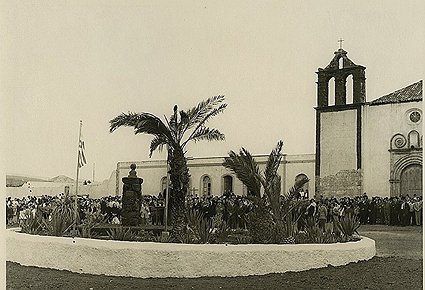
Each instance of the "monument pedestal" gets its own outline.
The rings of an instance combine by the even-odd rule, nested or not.
[[[122,218],[121,222],[123,226],[137,226],[141,224],[141,219],[140,212],[142,196],[142,185],[144,179],[137,177],[135,169],[136,167],[135,163],[130,165],[131,170],[128,177],[123,177],[122,180],[123,184],[122,209],[121,214]]]

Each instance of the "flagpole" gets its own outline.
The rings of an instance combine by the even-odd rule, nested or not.
[[[73,229],[75,236],[76,234],[77,216],[78,206],[77,202],[78,196],[78,191],[79,177],[80,159],[80,146],[81,136],[82,124],[82,120],[80,120],[79,135],[78,141],[77,162],[76,179],[76,183],[75,200],[74,219],[74,224]]]
[[[170,170],[169,165],[169,145],[167,145],[167,179],[166,189],[165,204],[165,214],[164,212],[165,220],[165,232],[169,231],[168,230],[168,210],[169,192],[169,185],[170,181],[169,170]]]

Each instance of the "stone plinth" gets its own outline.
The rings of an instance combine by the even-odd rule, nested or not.
[[[123,177],[121,181],[125,184],[123,185],[122,208],[121,214],[122,218],[122,226],[135,226],[139,225],[141,221],[140,212],[142,189],[143,178],[137,177],[135,170],[136,165],[132,164],[130,173],[128,177]]]

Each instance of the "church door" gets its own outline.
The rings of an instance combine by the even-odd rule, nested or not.
[[[401,174],[400,183],[400,194],[404,196],[408,194],[411,198],[415,193],[418,196],[422,196],[422,166],[418,165],[410,165],[403,170]]]

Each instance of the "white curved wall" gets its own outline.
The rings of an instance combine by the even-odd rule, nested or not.
[[[126,276],[146,278],[151,277],[189,277],[212,276],[235,276],[258,275],[270,273],[281,273],[289,271],[301,271],[313,268],[325,267],[329,265],[338,266],[361,260],[368,260],[375,255],[375,241],[364,237],[361,241],[339,244],[279,245],[192,245],[184,244],[125,242],[83,239],[79,238],[66,238],[28,235],[8,230],[6,244],[7,260],[15,262],[28,266],[34,266],[65,270],[81,273],[100,274],[115,276]]]

